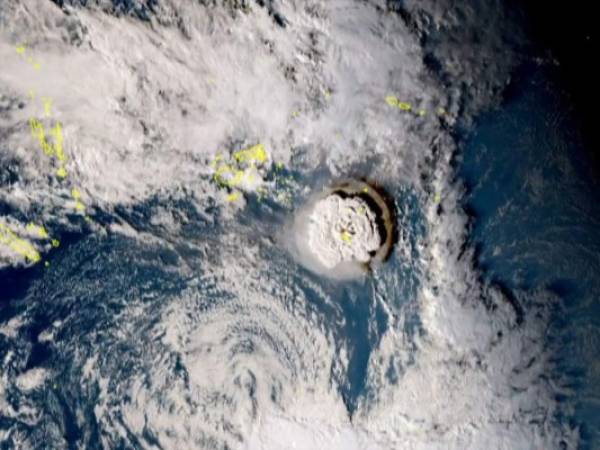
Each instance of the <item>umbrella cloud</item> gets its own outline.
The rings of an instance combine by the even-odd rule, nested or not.
[[[317,272],[335,278],[350,278],[362,275],[375,265],[383,261],[389,253],[393,242],[393,226],[390,209],[381,194],[367,183],[355,180],[346,180],[333,185],[314,197],[298,212],[295,223],[295,243],[296,253],[304,265]]]

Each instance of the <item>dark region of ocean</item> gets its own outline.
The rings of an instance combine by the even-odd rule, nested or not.
[[[580,428],[583,449],[600,449],[600,373],[597,368],[600,351],[600,292],[600,187],[579,129],[568,94],[561,89],[561,82],[555,70],[526,66],[514,80],[501,107],[482,116],[468,138],[462,154],[459,158],[459,173],[467,188],[465,207],[472,217],[471,243],[477,248],[477,262],[484,278],[500,285],[508,295],[517,290],[530,292],[546,290],[557,295],[562,301],[555,308],[547,336],[549,343],[557,344],[558,352],[553,360],[559,373],[566,377],[575,396],[559,397],[559,401],[575,401],[574,421]]]

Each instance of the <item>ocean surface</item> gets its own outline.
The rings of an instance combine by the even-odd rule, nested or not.
[[[545,337],[557,347],[553,358],[557,369],[567,379],[569,390],[560,396],[562,400],[574,401],[574,415],[562,419],[575,421],[581,428],[582,441],[581,448],[592,449],[600,447],[600,374],[598,363],[600,348],[600,282],[598,275],[600,268],[600,212],[598,175],[593,172],[592,165],[575,121],[567,93],[561,89],[560,78],[556,70],[525,67],[513,83],[502,107],[481,117],[467,139],[459,164],[459,173],[466,187],[465,206],[472,218],[470,241],[477,249],[477,261],[482,277],[502,286],[506,292],[547,290],[556,294],[561,300],[554,308]]]

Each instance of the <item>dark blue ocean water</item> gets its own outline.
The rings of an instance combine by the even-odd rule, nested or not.
[[[499,284],[509,292],[516,290],[529,292],[544,289],[556,294],[562,301],[555,309],[547,336],[559,348],[554,360],[558,372],[567,377],[569,386],[575,393],[558,399],[575,403],[575,423],[580,426],[583,449],[600,449],[600,373],[598,366],[600,346],[600,188],[597,175],[592,172],[590,161],[571,111],[568,96],[561,91],[555,73],[542,73],[526,70],[518,79],[501,107],[482,116],[467,141],[461,159],[459,172],[468,190],[464,205],[472,217],[471,243],[477,248],[477,261],[484,278]]]

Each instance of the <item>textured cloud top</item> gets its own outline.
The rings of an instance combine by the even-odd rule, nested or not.
[[[374,255],[381,244],[381,238],[377,229],[375,213],[369,207],[365,201],[357,197],[342,198],[336,193],[316,202],[311,213],[308,226],[309,246],[311,250],[325,267],[331,269],[341,262],[352,262],[367,263]]]

